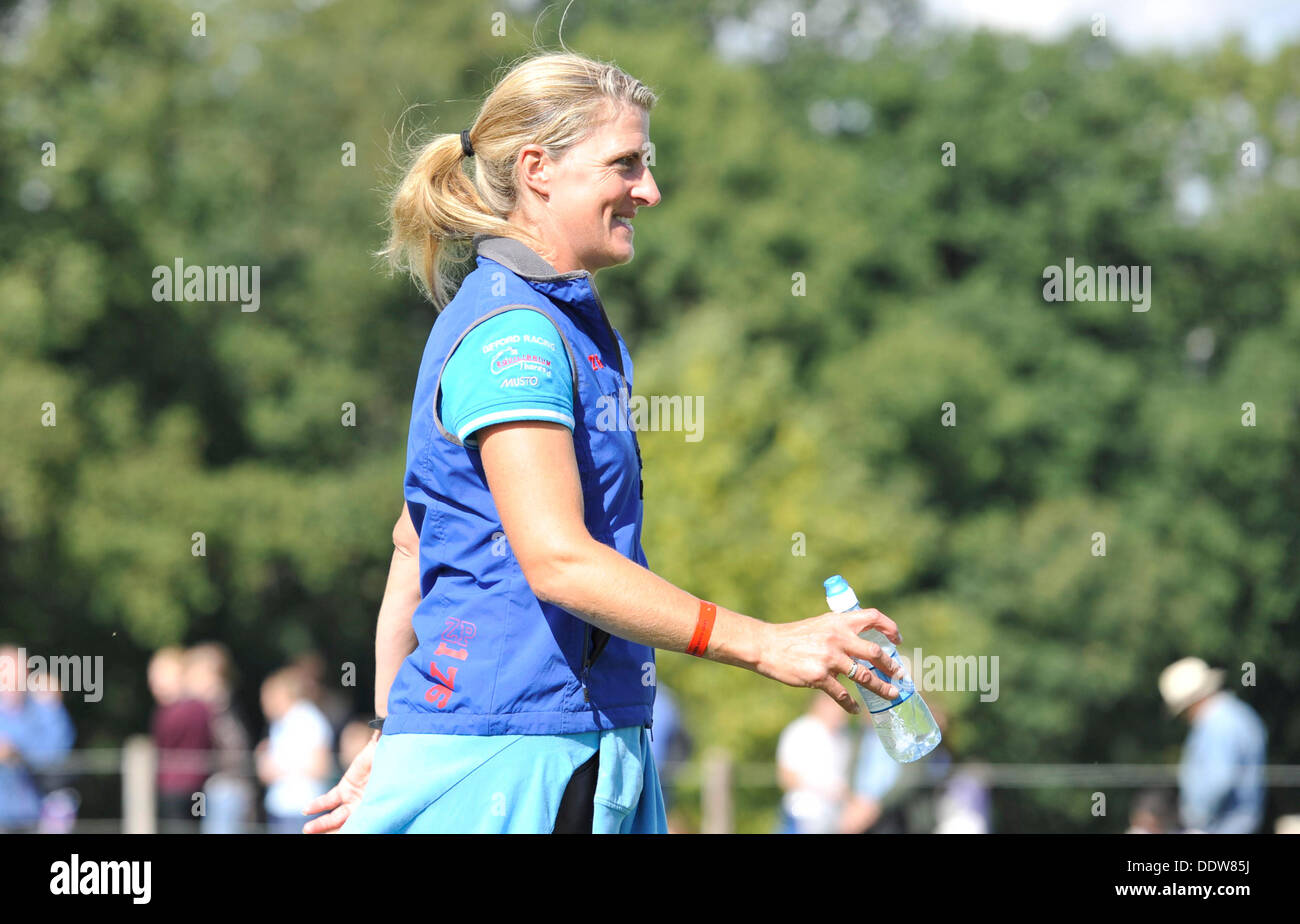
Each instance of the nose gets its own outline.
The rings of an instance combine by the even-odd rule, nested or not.
[[[633,197],[642,202],[642,207],[652,207],[658,204],[662,198],[649,167],[644,167],[641,179],[632,191]]]

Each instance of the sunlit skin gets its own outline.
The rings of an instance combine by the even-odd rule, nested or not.
[[[560,273],[584,269],[594,275],[600,269],[629,262],[634,257],[633,228],[619,220],[635,216],[639,208],[656,206],[662,198],[643,156],[649,149],[649,112],[633,105],[623,105],[587,139],[569,149],[559,161],[552,159],[539,144],[522,148],[517,165],[521,184],[519,204],[509,220],[529,230],[545,245],[541,253]]]

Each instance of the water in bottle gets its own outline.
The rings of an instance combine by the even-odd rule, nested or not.
[[[882,744],[891,757],[902,763],[915,761],[931,752],[941,741],[941,733],[930,711],[906,671],[900,677],[892,677],[863,660],[855,658],[862,669],[872,672],[897,688],[899,694],[893,701],[884,699],[859,683],[858,688],[871,716]],[[828,607],[835,612],[845,612],[860,608],[856,595],[841,575],[835,575],[824,582]],[[895,646],[884,634],[874,628],[861,632],[860,637],[878,644],[887,656],[900,664]]]

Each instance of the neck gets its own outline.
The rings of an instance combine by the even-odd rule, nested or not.
[[[540,222],[532,220],[521,211],[508,216],[508,221],[518,227],[534,240],[535,244],[529,245],[559,273],[566,273],[585,269],[568,248],[560,246],[552,242],[563,239],[554,229]]]
[[[1189,707],[1188,712],[1189,719],[1195,720],[1202,715],[1209,704],[1220,695],[1218,691],[1206,697]]]

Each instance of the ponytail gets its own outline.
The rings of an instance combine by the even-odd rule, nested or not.
[[[459,134],[443,134],[418,149],[404,177],[391,197],[389,238],[380,255],[387,258],[394,269],[407,271],[422,293],[441,310],[454,294],[454,285],[442,267],[468,258],[469,242],[476,233],[502,234],[512,229],[508,222],[492,214],[461,166],[463,155]]]

